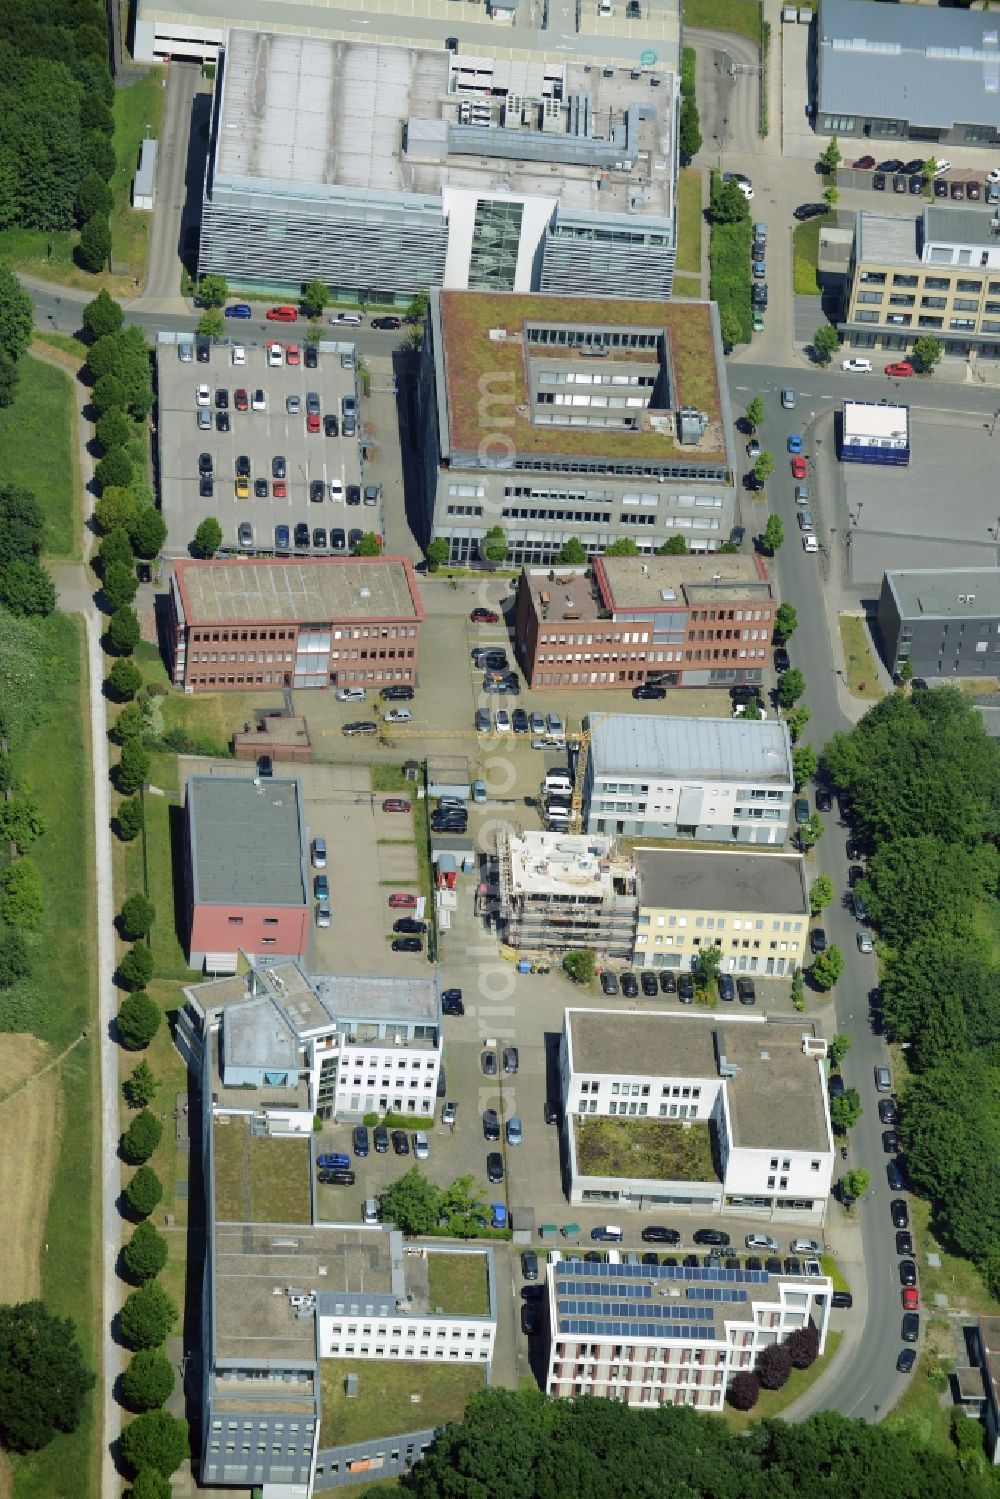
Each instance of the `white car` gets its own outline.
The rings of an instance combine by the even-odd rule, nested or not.
[[[512,731],[512,727],[510,715],[507,710],[501,709],[496,711],[495,720],[496,731],[502,733],[508,733]]]
[[[196,391],[196,404],[200,407],[208,407],[211,403],[211,394],[208,385],[202,384],[197,386]]]
[[[232,350],[232,365],[235,367],[242,367],[246,365],[246,351],[244,347],[239,345],[235,345]]]
[[[281,345],[274,343],[268,345],[267,354],[268,367],[282,367],[284,362],[284,357]]]
[[[934,175],[937,176],[951,169],[952,165],[951,161],[945,159],[935,161]]]
[[[852,373],[871,373],[873,368],[871,360],[864,358],[849,358],[842,361],[842,371]]]
[[[251,409],[256,412],[266,412],[267,408],[267,402],[266,393],[262,388],[258,388],[252,391],[251,400]]]
[[[333,479],[329,481],[329,492],[331,501],[336,502],[344,502],[344,487],[342,482],[338,479]]]
[[[857,946],[860,953],[865,954],[871,954],[874,950],[874,945],[871,935],[866,931],[860,929],[857,933]]]
[[[417,1160],[426,1160],[429,1156],[429,1142],[426,1132],[419,1131],[414,1133],[414,1155]]]
[[[406,723],[412,721],[412,711],[405,709],[391,709],[385,715],[385,721],[391,723]]]
[[[1000,169],[994,168],[989,171],[986,175],[986,180],[988,183],[995,184],[1000,183]]]
[[[807,534],[802,537],[803,550],[808,553],[814,553],[818,552],[819,548],[818,540],[814,534]]]

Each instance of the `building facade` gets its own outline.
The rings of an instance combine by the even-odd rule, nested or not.
[[[867,4],[862,0],[820,0],[817,34],[817,92],[816,127],[819,132],[886,143],[910,141],[920,144],[925,159],[936,144],[987,145],[1000,141],[1000,36],[990,16],[961,10],[955,14],[930,8],[911,13]]]
[[[722,953],[721,972],[790,976],[804,964],[810,914],[808,884],[803,857],[792,854],[638,848],[634,854],[640,890],[634,966],[688,970],[705,947],[718,946]]]
[[[768,720],[675,718],[666,716],[605,714],[592,716],[585,724],[589,734],[583,793],[583,812],[586,831],[614,836],[666,838],[708,842],[783,845],[787,838],[793,790],[790,738],[785,723]]]
[[[691,551],[715,551],[729,538],[735,505],[734,438],[715,304],[613,300],[607,297],[493,295],[432,291],[416,399],[424,440],[421,477],[428,535],[448,542],[453,563],[481,559],[487,533],[498,525],[506,537],[508,563],[551,564],[565,543],[576,537],[588,554],[604,552],[612,542],[628,536],[645,555],[680,533]]]
[[[611,957],[629,957],[634,944],[636,913],[636,881],[633,861],[619,854],[610,838],[530,831],[518,835],[502,824],[497,830],[496,893],[490,904],[502,940],[514,949],[560,953],[588,947]]]
[[[895,677],[908,662],[914,676],[926,678],[955,678],[997,675],[1000,670],[1000,571],[995,567],[892,571],[883,576],[877,614],[878,633],[886,667]]]
[[[842,405],[840,455],[842,461],[872,465],[899,467],[908,466],[910,455],[910,415],[908,406],[882,402],[845,401]]]
[[[930,203],[917,216],[863,211],[857,215],[845,315],[838,327],[844,342],[856,349],[882,349],[897,357],[911,350],[917,337],[930,334],[939,339],[947,355],[994,359],[1000,356],[1000,220],[991,208],[975,206],[938,206]]]
[[[171,651],[170,672],[175,684],[194,691],[276,687],[299,688],[410,683],[415,681],[419,635],[424,613],[411,562],[405,558],[355,558],[243,559],[236,561],[176,561],[170,581],[167,631]]]

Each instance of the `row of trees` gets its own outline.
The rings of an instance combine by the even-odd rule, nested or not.
[[[995,996],[1000,974],[991,944],[980,935],[999,921],[1000,749],[986,734],[979,714],[958,689],[942,688],[929,692],[896,692],[872,708],[852,731],[834,736],[823,758],[832,783],[850,794],[852,822],[867,857],[866,873],[856,886],[881,937],[883,1022],[889,1038],[906,1044],[911,1077],[900,1102],[900,1133],[912,1185],[933,1202],[937,1231],[958,1251],[979,1264],[994,1295],[1000,1292],[1000,1194],[997,1190],[1000,1137],[1000,1071],[997,1063],[1000,1022]]]
[[[696,99],[696,56],[694,47],[685,47],[682,51],[681,90],[681,104],[679,122],[679,146],[682,155],[690,162],[702,146],[702,135],[700,129],[700,117]]]
[[[30,298],[23,290],[18,280],[9,269],[3,266],[0,270],[0,407],[7,407],[14,402],[18,378],[18,363],[29,347],[33,333],[33,305]],[[2,147],[0,147],[0,183],[2,183]],[[2,200],[2,185],[0,185],[0,200]]]

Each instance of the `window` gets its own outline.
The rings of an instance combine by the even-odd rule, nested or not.
[[[943,309],[947,306],[947,298],[938,296],[928,296],[926,295],[921,298],[921,306],[926,308]]]
[[[918,284],[918,275],[898,274],[893,274],[893,286],[910,287],[916,287]]]
[[[973,293],[980,294],[982,290],[982,282],[979,280],[964,278],[958,278],[955,288],[957,292]]]
[[[889,305],[896,306],[910,307],[914,305],[915,301],[914,296],[903,293],[895,293],[890,294]]]
[[[862,283],[881,286],[886,283],[887,277],[885,273],[869,271],[861,271],[859,278]]]
[[[859,304],[870,304],[879,305],[882,303],[883,297],[881,292],[867,291],[861,291],[858,295],[857,300]]]

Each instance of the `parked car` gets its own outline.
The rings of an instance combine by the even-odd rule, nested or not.
[[[490,1152],[487,1156],[487,1179],[492,1184],[501,1183],[504,1179],[504,1171],[502,1155],[498,1152]]]
[[[678,976],[678,998],[681,1003],[686,1004],[692,1004],[694,1000],[694,981],[691,973],[684,973]]]
[[[681,1233],[675,1229],[660,1225],[651,1224],[643,1228],[641,1237],[644,1242],[655,1243],[663,1243],[674,1246],[681,1242]]]
[[[754,1005],[756,1001],[755,986],[753,979],[747,976],[738,976],[737,981],[737,992],[740,1003],[746,1005]]]
[[[508,1046],[503,1048],[503,1070],[506,1075],[517,1075],[519,1064],[519,1055],[518,1048],[514,1046]]]
[[[651,971],[643,971],[640,976],[640,980],[642,992],[646,997],[654,997],[659,993],[659,988],[656,974]]]
[[[731,974],[725,973],[720,973],[717,977],[717,986],[720,999],[724,1001],[731,1001],[735,999],[736,992],[734,979]]]
[[[896,1368],[898,1372],[905,1373],[911,1373],[917,1359],[915,1350],[911,1348],[901,1350],[896,1362]]]
[[[519,1146],[523,1141],[523,1135],[521,1121],[517,1116],[512,1116],[506,1123],[505,1130],[506,1142],[508,1146]]]
[[[905,1178],[902,1169],[894,1158],[887,1163],[887,1178],[889,1189],[893,1191],[901,1191],[905,1189]]]
[[[884,1124],[893,1125],[898,1124],[898,1110],[896,1102],[893,1098],[881,1098],[878,1103],[878,1113],[880,1121]]]
[[[354,1127],[353,1132],[353,1146],[354,1154],[358,1157],[367,1157],[369,1154],[369,1137],[367,1127],[362,1124]]]
[[[465,1012],[461,989],[452,988],[442,992],[441,999],[442,1013],[446,1015],[463,1016]]]
[[[387,1153],[389,1149],[389,1131],[385,1125],[377,1125],[373,1132],[373,1141],[375,1149],[377,1153]]]
[[[608,970],[603,970],[600,975],[600,981],[603,992],[607,995],[616,995],[619,991],[618,979],[614,973]]]
[[[395,939],[391,944],[391,950],[397,952],[405,952],[418,953],[422,951],[422,945],[421,940],[417,937],[404,936]]]
[[[394,892],[388,899],[388,904],[390,908],[414,908],[417,904],[417,896],[404,892]]]
[[[919,1337],[919,1315],[913,1311],[906,1311],[902,1317],[901,1334],[903,1342],[917,1342]]]
[[[729,1234],[721,1230],[711,1229],[700,1229],[695,1231],[692,1237],[695,1244],[700,1245],[724,1247],[730,1245],[731,1241]]]
[[[621,974],[620,979],[621,991],[624,997],[631,998],[637,997],[639,992],[639,986],[635,974],[629,970]]]
[[[814,927],[810,933],[810,948],[813,954],[819,954],[826,950],[827,944],[827,939],[825,929],[820,927]]]
[[[318,1169],[349,1169],[351,1164],[350,1158],[345,1152],[319,1153],[316,1158],[316,1164]]]
[[[487,1076],[496,1076],[498,1072],[498,1068],[496,1052],[491,1048],[484,1050],[481,1054],[480,1061],[482,1073]]]
[[[884,372],[887,376],[899,378],[911,377],[916,373],[911,362],[905,360],[892,363],[885,366]]]
[[[906,1201],[900,1197],[891,1201],[890,1208],[893,1225],[896,1229],[909,1229],[909,1219]]]
[[[414,935],[423,935],[427,929],[427,925],[424,921],[411,917],[402,917],[393,922],[393,932]]]
[[[808,471],[806,461],[802,456],[795,456],[790,460],[790,465],[792,477],[797,480],[802,480],[806,478]]]

